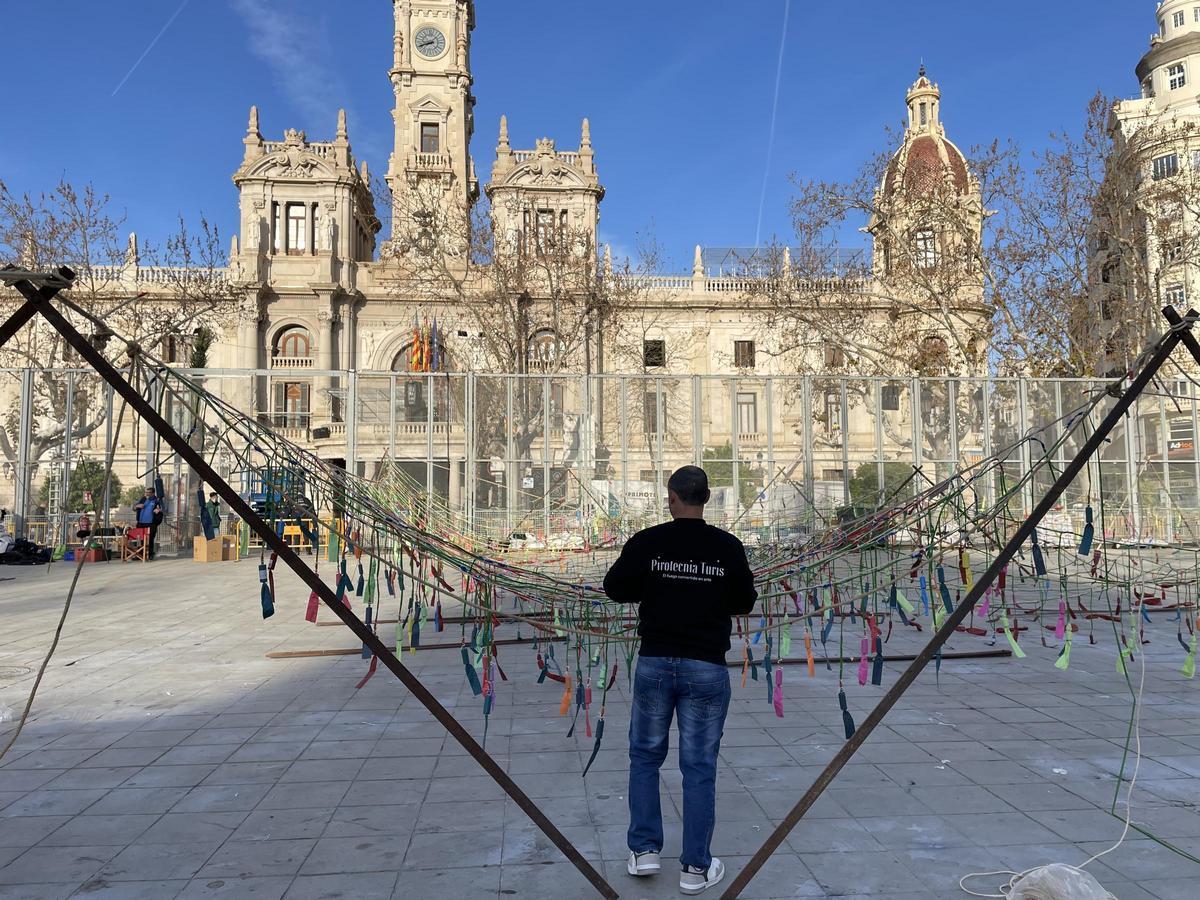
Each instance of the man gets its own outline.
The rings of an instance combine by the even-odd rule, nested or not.
[[[703,513],[710,496],[706,473],[691,465],[676,471],[668,481],[668,500],[672,521],[634,534],[605,578],[604,590],[615,602],[639,604],[640,651],[635,677],[630,729],[629,844],[628,872],[636,877],[659,873],[663,838],[658,772],[667,754],[671,720],[676,715],[679,732],[679,762],[684,794],[680,889],[684,894],[698,894],[721,881],[725,873],[723,862],[711,856],[710,846],[715,820],[717,755],[730,700],[730,679],[724,656],[730,646],[731,616],[748,614],[758,599],[743,545],[737,538],[704,522]]]
[[[147,558],[153,560],[155,556],[155,540],[158,527],[162,520],[163,512],[163,505],[161,499],[157,496],[153,487],[146,487],[145,496],[133,505],[138,527],[148,528],[147,553]]]
[[[209,520],[215,533],[220,534],[220,510],[219,497],[216,492],[210,492],[209,499],[206,504]]]

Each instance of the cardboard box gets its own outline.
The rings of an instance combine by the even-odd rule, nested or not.
[[[220,558],[225,561],[237,561],[239,558],[238,537],[233,535],[224,535],[219,538],[221,549],[221,553]]]
[[[208,541],[202,536],[198,536],[194,538],[194,561],[203,562],[218,562],[222,560],[222,546],[219,540]]]

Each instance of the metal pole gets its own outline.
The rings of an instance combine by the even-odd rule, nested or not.
[[[1192,396],[1193,450],[1197,480],[1193,496],[1200,495],[1200,453],[1198,453],[1198,438],[1200,438],[1200,412],[1197,408],[1197,402],[1195,386],[1191,384],[1189,392]],[[1195,360],[1200,364],[1200,344],[1190,330],[1181,330],[1182,341]],[[1182,320],[1178,312],[1172,306],[1167,306],[1162,311],[1164,316],[1173,327],[1177,327]]]
[[[115,393],[111,385],[105,384],[106,398],[106,427],[105,460],[109,459],[111,454],[115,467],[115,455],[113,451],[114,431],[114,399]],[[111,472],[105,471],[104,476],[103,510],[100,517],[103,527],[107,529],[110,524],[110,510],[112,505],[111,490]]]
[[[397,393],[397,378],[395,374],[391,374],[389,380],[389,459],[395,462],[396,448],[396,434],[397,422],[396,415]]]
[[[467,377],[467,419],[465,431],[466,456],[464,481],[467,493],[465,500],[468,526],[473,529],[475,524],[476,487],[477,468],[475,464],[476,416],[476,374],[472,370]]]
[[[141,424],[145,449],[144,463],[146,474],[147,486],[154,486],[154,482],[158,475],[157,443],[154,439],[154,433],[143,417]],[[162,386],[159,374],[149,374],[150,379],[148,387],[149,400],[154,410],[160,409],[162,393]]]
[[[850,495],[849,450],[849,411],[847,379],[843,376],[840,380],[839,402],[840,406],[840,422],[842,453],[842,478],[844,505],[853,505]]]
[[[546,376],[542,376],[542,466],[543,473],[542,492],[544,527],[544,540],[548,543],[551,535],[550,526],[550,456],[551,452],[550,435],[550,382]]]
[[[1200,408],[1195,387],[1190,380],[1186,381],[1191,409],[1192,436],[1193,472],[1194,480],[1190,497],[1193,523],[1197,523],[1197,509],[1200,504],[1200,455],[1197,451],[1200,435]]]
[[[961,465],[958,432],[957,404],[958,400],[958,380],[951,377],[948,381],[948,407],[947,411],[948,415],[950,458],[955,470],[961,469]],[[934,475],[936,481],[938,476]]]
[[[67,374],[67,388],[65,404],[65,420],[62,460],[63,465],[61,478],[59,520],[56,524],[57,533],[54,546],[61,546],[67,543],[71,470],[73,458],[72,448],[74,410],[75,372],[70,370]]]
[[[506,538],[511,535],[516,517],[517,504],[519,499],[520,471],[520,461],[515,459],[515,448],[513,440],[514,396],[514,383],[512,375],[505,375],[506,389],[505,452],[506,489],[506,526],[504,534]]]
[[[994,387],[990,379],[983,382],[983,450],[985,459],[990,459],[993,454],[993,440],[992,433],[993,425],[991,411],[991,397]],[[988,509],[994,507],[996,497],[994,472],[988,471],[984,487]]]
[[[664,449],[664,436],[666,429],[664,418],[665,412],[661,378],[655,378],[656,425],[655,446],[655,463],[656,479],[655,494],[656,514],[661,517],[665,511],[659,505],[659,491],[665,484],[663,455]]]
[[[778,528],[776,518],[777,505],[776,501],[778,492],[773,486],[776,474],[775,465],[775,455],[774,432],[775,428],[773,378],[768,378],[765,387],[765,396],[767,423],[767,472],[769,476],[765,481],[765,490],[769,491],[767,502],[769,523],[772,527],[775,537],[779,537]]]
[[[1032,478],[1028,478],[1032,468],[1032,455],[1030,441],[1022,440],[1019,451],[1022,478],[1024,485],[1022,492],[1023,502],[1022,511],[1032,509],[1034,484]],[[1019,436],[1023,439],[1029,435],[1030,427],[1028,412],[1028,384],[1026,378],[1020,378],[1018,382],[1018,417]]]
[[[1129,513],[1133,540],[1140,541],[1142,537],[1141,517],[1140,512],[1139,467],[1140,456],[1138,450],[1138,438],[1141,424],[1135,407],[1125,423],[1125,451],[1126,475],[1128,482]]]
[[[619,423],[621,454],[621,501],[622,511],[626,510],[628,505],[627,491],[629,450],[628,437],[628,385],[627,378],[623,376],[618,379],[619,395]]]
[[[24,304],[0,326],[0,346],[5,345],[36,313],[36,308],[31,308],[28,304]],[[39,293],[49,299],[57,293],[57,289],[44,288]]]
[[[354,476],[358,476],[357,458],[358,452],[357,443],[358,421],[358,372],[350,369],[347,373],[346,445],[347,466],[345,470]]]
[[[590,518],[594,511],[592,507],[592,492],[580,490],[579,485],[588,484],[594,480],[596,464],[595,453],[595,418],[593,414],[594,383],[590,373],[583,375],[581,385],[583,394],[581,419],[579,423],[579,454],[576,461],[578,476],[575,489],[579,492],[580,526],[586,525],[583,521],[586,512]]]
[[[740,423],[738,419],[737,396],[738,384],[737,380],[731,378],[726,382],[730,397],[728,409],[730,413],[730,437],[732,476],[735,518],[740,517],[741,512],[740,487],[740,444],[738,432],[740,428]]]
[[[182,489],[182,458],[175,454],[173,461],[173,474],[170,506],[175,525],[176,549],[177,554],[185,548],[187,537],[184,532],[184,524],[193,520],[190,514],[190,504],[191,492]],[[182,434],[187,432],[183,420],[184,410],[170,400],[176,418],[175,429]]]
[[[699,467],[703,462],[703,445],[704,441],[702,419],[702,382],[699,375],[692,375],[692,408],[693,412],[692,423],[693,464]]]
[[[14,537],[23,539],[27,537],[31,482],[31,467],[33,400],[33,369],[27,368],[21,372],[21,384],[17,456],[15,477],[14,516]]]
[[[296,553],[207,462],[91,345],[56,309],[41,300],[31,284],[19,281],[15,286],[67,340],[82,357],[141,415],[172,449],[182,457],[262,539],[278,556],[351,630],[431,713],[567,857],[602,896],[617,900],[618,894],[510,777],[411,671],[407,669],[377,635],[340,602],[327,583],[308,567]]]
[[[883,420],[884,412],[882,404],[882,381],[877,378],[873,380],[873,390],[875,410],[875,444],[877,475],[877,496],[876,504],[885,495],[886,487],[886,468],[884,460],[883,439]]]
[[[1160,443],[1162,456],[1163,472],[1162,479],[1163,489],[1168,497],[1164,512],[1167,518],[1166,525],[1166,541],[1172,545],[1175,541],[1174,512],[1175,506],[1171,488],[1170,455],[1170,436],[1166,412],[1166,398],[1160,396],[1158,400],[1160,419]]]
[[[914,469],[919,471],[923,465],[923,432],[921,392],[921,383],[919,378],[913,377],[911,384],[911,393],[913,450],[912,454]],[[922,489],[920,478],[913,478],[913,495],[919,494]]]
[[[814,459],[813,461],[812,406],[812,382],[811,375],[806,374],[803,379],[802,386],[802,448],[804,463],[804,473],[805,495],[812,508],[815,526],[816,508]]]
[[[1163,339],[1150,360],[1120,397],[1110,412],[993,561],[964,599],[843,746],[801,799],[785,817],[722,895],[721,900],[735,900],[880,723],[974,608],[985,591],[990,587],[1069,485],[1085,467],[1088,460],[1104,442],[1180,341],[1200,316],[1190,311],[1185,329],[1174,330]],[[1200,363],[1200,344],[1193,351]]]
[[[435,403],[435,378],[434,374],[428,374],[426,388],[427,421],[426,450],[427,454],[426,461],[426,516],[428,521],[432,515],[434,490],[434,467],[433,463],[434,447]]]
[[[1061,423],[1063,418],[1062,393],[1062,384],[1061,380],[1054,381],[1055,395],[1055,423]],[[1065,441],[1058,442],[1056,453],[1057,457],[1056,461],[1061,465],[1065,462],[1066,446]]]

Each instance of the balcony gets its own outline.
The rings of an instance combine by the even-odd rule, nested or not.
[[[448,438],[460,443],[465,432],[461,423],[434,422],[431,427],[426,421],[397,421],[393,431],[387,422],[360,422],[354,437],[360,445],[388,445],[394,441],[397,445],[424,448],[431,435],[437,445],[443,448]],[[326,422],[304,432],[303,438],[319,445],[343,445],[347,442],[348,428],[345,422]]]
[[[260,421],[268,424],[275,433],[286,440],[294,442],[306,442],[310,439],[311,417],[310,413],[302,413],[278,411],[267,416],[260,414]]]
[[[452,163],[450,155],[437,153],[414,153],[410,158],[410,168],[424,172],[445,172],[452,171]]]
[[[271,368],[274,370],[284,370],[288,371],[305,370],[310,370],[315,368],[315,360],[311,357],[302,357],[274,356],[271,360]]]
[[[395,431],[397,438],[410,437],[425,437],[429,430],[428,422],[398,422]],[[434,436],[446,436],[453,427],[443,422],[434,422],[432,426],[432,432]],[[375,434],[387,435],[388,426],[384,425],[375,425],[372,427]],[[461,425],[457,430],[461,432]]]

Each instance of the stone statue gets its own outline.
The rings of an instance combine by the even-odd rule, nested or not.
[[[324,244],[323,249],[327,252],[333,253],[335,248],[335,223],[333,211],[327,211],[324,217],[323,224],[323,236]]]

